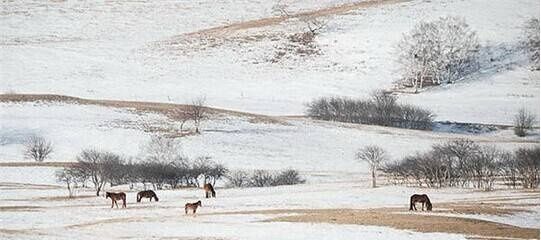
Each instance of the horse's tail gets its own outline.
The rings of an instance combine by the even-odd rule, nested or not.
[[[414,196],[410,197],[410,206],[409,210],[412,211],[414,210],[413,205],[414,207],[414,201],[413,197]]]
[[[141,193],[137,193],[136,198],[136,202],[140,202],[142,197],[141,198]]]

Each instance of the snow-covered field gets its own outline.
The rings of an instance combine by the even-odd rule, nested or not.
[[[252,169],[280,169],[290,167],[309,172],[351,172],[366,171],[365,166],[354,159],[355,152],[360,148],[367,145],[376,144],[385,148],[392,159],[398,159],[408,154],[428,149],[433,144],[442,143],[451,139],[466,138],[511,150],[520,146],[533,146],[539,143],[538,135],[522,138],[514,136],[512,130],[502,130],[476,135],[410,130],[363,125],[334,123],[292,118],[285,118],[280,122],[275,123],[255,122],[246,117],[238,117],[225,115],[203,122],[202,134],[179,138],[183,154],[188,157],[209,156],[231,168]],[[101,106],[60,103],[1,103],[0,121],[2,125],[0,129],[0,161],[32,161],[24,159],[22,142],[30,135],[39,135],[48,139],[53,143],[55,150],[51,157],[51,161],[74,161],[77,154],[83,149],[92,148],[110,151],[135,158],[139,156],[142,147],[150,140],[151,132],[144,131],[147,125],[171,129],[179,128],[177,124],[160,114],[142,113],[127,110]]]
[[[54,185],[44,186],[26,185],[26,190],[19,187],[9,188],[1,178],[3,193],[0,197],[0,220],[2,224],[0,235],[3,239],[65,239],[69,238],[92,239],[98,235],[107,238],[132,238],[136,239],[161,238],[246,239],[354,239],[360,236],[376,239],[465,239],[463,235],[439,233],[422,233],[404,230],[398,230],[387,227],[305,223],[262,222],[288,213],[242,213],[243,211],[299,209],[351,208],[356,209],[386,207],[395,207],[404,208],[403,212],[407,215],[407,201],[410,194],[421,191],[429,193],[436,209],[439,203],[454,201],[469,203],[502,196],[511,197],[531,196],[532,198],[511,202],[515,204],[539,204],[538,194],[519,191],[477,192],[467,190],[447,189],[431,190],[388,186],[375,189],[367,188],[367,182],[355,180],[344,183],[336,182],[265,188],[231,189],[218,189],[217,199],[204,199],[198,217],[184,216],[183,204],[201,199],[203,194],[201,189],[171,190],[156,191],[160,198],[160,202],[151,202],[135,203],[135,192],[127,192],[128,209],[110,209],[110,201],[102,197],[87,197],[69,200],[54,198],[66,195],[65,189]],[[459,215],[463,217],[501,222],[521,227],[537,227],[539,220],[539,206],[525,208],[528,212],[503,216],[485,215]],[[31,168],[19,171],[20,175],[10,181],[27,181],[26,175],[31,174]],[[79,191],[78,196],[93,195],[91,191]],[[9,168],[0,168],[1,173],[13,171]],[[35,183],[42,183],[37,178]]]
[[[188,158],[207,156],[231,169],[298,169],[307,182],[301,185],[260,188],[222,188],[223,182],[218,183],[218,199],[203,199],[201,189],[159,190],[159,203],[135,203],[135,192],[122,185],[108,190],[128,192],[128,209],[109,209],[110,200],[93,196],[91,189],[79,189],[76,194],[82,198],[66,200],[66,189],[55,181],[56,167],[6,167],[6,162],[31,162],[23,157],[23,140],[36,134],[50,140],[54,147],[50,162],[72,162],[81,150],[90,148],[111,151],[137,160],[152,134],[179,133],[180,124],[161,114],[97,105],[62,102],[0,102],[0,165],[0,235],[0,239],[370,239],[464,239],[471,236],[441,232],[424,232],[379,226],[318,223],[273,222],[272,218],[297,214],[286,212],[292,209],[377,209],[408,214],[449,216],[490,221],[518,227],[539,229],[539,190],[531,192],[505,189],[489,192],[450,188],[432,189],[388,185],[373,189],[369,187],[368,165],[355,160],[355,151],[372,143],[383,147],[393,161],[451,139],[464,138],[508,150],[539,145],[539,128],[524,138],[516,137],[509,127],[472,135],[441,123],[434,132],[318,121],[286,115],[303,115],[307,101],[320,96],[366,97],[376,89],[391,89],[398,78],[395,43],[418,22],[449,15],[463,17],[476,32],[487,54],[496,59],[492,66],[459,83],[429,89],[418,94],[399,93],[399,101],[426,107],[434,112],[438,121],[511,125],[517,109],[525,107],[539,118],[540,90],[539,71],[530,71],[523,52],[502,56],[502,48],[518,46],[525,20],[539,16],[539,0],[454,0],[438,1],[416,0],[279,0],[51,1],[2,1],[0,14],[0,93],[46,93],[98,99],[188,103],[196,97],[205,96],[209,106],[275,116],[271,122],[246,114],[218,114],[203,122],[201,134],[176,138]],[[270,61],[288,41],[288,35],[305,31],[306,25],[298,19],[278,16],[277,3],[283,4],[290,15],[312,11],[328,24],[314,40],[321,54],[307,57],[288,56],[277,62]],[[480,203],[517,210],[510,214],[472,214],[444,210],[453,202],[464,204]],[[411,213],[406,211],[409,196],[414,193],[429,193],[436,211],[430,213]],[[183,205],[200,199],[204,201],[197,217],[184,216]],[[192,128],[190,121],[184,129]]]
[[[214,27],[275,16],[273,8],[277,1],[201,1],[104,1],[88,2],[56,1],[52,2],[30,1],[4,2],[0,19],[0,67],[0,91],[5,92],[34,93],[53,93],[92,98],[143,100],[166,102],[189,102],[193,97],[205,95],[212,106],[268,114],[303,114],[305,102],[319,96],[338,95],[365,97],[375,89],[390,88],[398,78],[393,47],[400,37],[418,22],[448,15],[462,16],[478,34],[483,46],[514,45],[518,43],[523,23],[531,17],[539,17],[539,0],[517,0],[425,1],[417,0],[364,7],[344,15],[327,16],[328,26],[316,40],[323,54],[303,59],[293,58],[280,63],[271,63],[267,61],[274,53],[276,46],[282,44],[284,35],[302,31],[304,24],[294,19],[258,28],[222,32],[210,40],[191,39],[182,35]],[[465,83],[419,94],[402,96],[402,100],[432,108],[441,120],[509,124],[516,109],[523,106],[539,115],[539,72],[530,72],[521,61],[501,69],[487,70]],[[346,0],[304,1],[288,0],[283,2],[291,13],[325,8],[355,1]],[[268,36],[254,41],[238,39],[258,39],[258,36]]]

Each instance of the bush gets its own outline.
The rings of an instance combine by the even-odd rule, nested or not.
[[[309,117],[321,120],[378,125],[414,129],[432,129],[434,115],[431,111],[410,105],[399,104],[396,97],[382,91],[374,92],[369,100],[356,100],[344,97],[324,97],[314,100],[308,104],[306,113]]]
[[[397,46],[398,52],[398,63],[400,66],[402,74],[402,84],[407,87],[422,88],[427,85],[437,85],[454,82],[463,78],[479,69],[479,53],[480,45],[475,31],[471,30],[469,26],[463,19],[455,17],[440,17],[439,19],[431,22],[422,22],[418,24],[409,32],[405,34]]]
[[[514,121],[514,131],[517,136],[522,137],[526,136],[528,130],[532,128],[535,120],[537,118],[532,113],[528,112],[525,108],[521,108],[515,116]]]
[[[243,171],[237,171],[231,172],[226,178],[229,180],[228,185],[232,187],[266,187],[284,185],[292,185],[305,183],[305,180],[302,178],[297,170],[289,169],[274,173],[266,170],[256,170],[250,173]]]
[[[234,171],[227,175],[226,178],[228,181],[228,185],[231,187],[248,187],[250,184],[250,180],[249,175],[248,173],[244,171],[238,170],[239,171]]]
[[[305,183],[305,180],[301,178],[299,172],[295,170],[291,169],[286,170],[282,171],[275,176],[272,183],[272,186],[285,185],[292,185]]]
[[[47,141],[44,137],[38,136],[31,136],[25,140],[23,144],[24,146],[23,155],[27,158],[32,159],[38,162],[42,162],[53,152],[53,148],[51,142]]]

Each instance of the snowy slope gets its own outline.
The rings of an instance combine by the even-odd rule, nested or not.
[[[539,2],[532,0],[509,1],[501,0],[487,2],[483,0],[461,1],[413,1],[359,9],[348,14],[327,17],[328,26],[316,40],[323,55],[302,59],[293,59],[277,64],[266,61],[274,54],[276,46],[283,43],[283,36],[303,30],[304,25],[295,20],[265,27],[226,33],[217,37],[220,46],[194,51],[191,44],[170,46],[159,44],[179,38],[182,34],[223,25],[273,16],[274,1],[200,1],[120,2],[112,1],[84,3],[70,1],[45,3],[29,1],[4,3],[0,29],[4,34],[0,38],[0,91],[7,92],[55,93],[92,98],[97,98],[187,102],[195,96],[205,95],[211,105],[223,108],[270,114],[303,114],[305,102],[319,96],[342,95],[357,97],[366,96],[375,89],[389,88],[397,77],[392,48],[403,33],[420,21],[448,15],[462,16],[476,30],[483,45],[517,44],[523,21],[531,17],[539,16]],[[516,107],[525,106],[539,116],[539,72],[530,72],[520,64],[511,68],[479,76],[464,85],[459,85],[415,95],[402,96],[402,100],[432,108],[441,120],[510,124]],[[338,5],[352,1],[285,1],[292,13]],[[257,41],[240,41],[235,38],[266,36]]]
[[[366,145],[375,144],[382,146],[394,160],[409,154],[428,149],[432,144],[458,138],[467,138],[483,143],[490,143],[506,149],[513,149],[519,146],[532,146],[538,144],[538,137],[520,138],[513,135],[512,130],[502,130],[476,135],[411,130],[373,126],[314,121],[305,119],[286,118],[276,123],[254,122],[251,118],[226,115],[222,115],[203,122],[201,135],[189,136],[177,139],[181,143],[183,153],[189,157],[208,155],[230,168],[253,169],[281,169],[290,167],[309,172],[366,172],[365,166],[354,159],[356,150]],[[1,112],[0,117],[0,161],[32,161],[23,159],[21,142],[30,135],[40,135],[48,139],[53,143],[55,149],[50,161],[74,161],[76,156],[83,148],[94,148],[111,151],[128,156],[137,157],[142,146],[150,140],[151,132],[145,131],[147,126],[152,126],[167,129],[178,129],[178,124],[159,114],[141,113],[128,110],[101,106],[60,103],[30,102],[26,103],[0,103]]]

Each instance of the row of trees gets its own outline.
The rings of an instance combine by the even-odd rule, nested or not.
[[[166,185],[172,188],[176,188],[182,186],[187,186],[200,187],[200,179],[205,183],[210,183],[214,184],[226,174],[228,170],[222,165],[214,162],[208,157],[200,157],[192,161],[185,158],[178,158],[170,162],[164,161],[153,161],[148,159],[145,161],[135,163],[130,161],[126,161],[123,157],[110,152],[88,149],[81,152],[77,158],[77,163],[73,165],[60,170],[56,173],[58,181],[65,183],[71,196],[73,188],[82,187],[86,187],[88,183],[95,189],[97,197],[107,183],[111,186],[129,184],[132,189],[135,183],[150,184],[155,189],[161,189]]]
[[[291,169],[281,171],[277,172],[273,172],[266,170],[256,170],[251,172],[243,171],[234,171],[227,175],[228,185],[231,187],[264,187],[284,185],[291,185],[304,183],[305,181],[300,175],[298,171]]]
[[[535,188],[539,186],[539,147],[533,148],[519,148],[513,153],[502,150],[492,146],[482,146],[469,140],[462,139],[450,141],[446,143],[434,145],[430,151],[422,153],[417,153],[406,157],[400,161],[386,164],[381,168],[395,183],[413,183],[430,187],[447,187],[451,186],[480,188],[487,190],[493,189],[495,181],[501,180],[509,186],[514,187],[521,185],[525,188]]]
[[[382,91],[375,91],[369,99],[361,100],[352,99],[344,97],[324,97],[314,100],[308,104],[307,113],[308,116],[315,119],[353,123],[369,124],[414,129],[431,129],[433,123],[434,115],[431,111],[414,106],[405,104],[398,104],[397,97]]]

